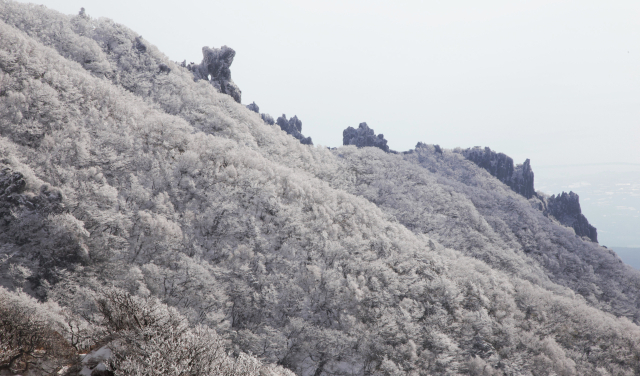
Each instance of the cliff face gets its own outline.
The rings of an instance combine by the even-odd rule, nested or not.
[[[529,159],[526,159],[524,163],[520,165],[516,165],[513,175],[511,177],[510,184],[508,184],[512,190],[528,199],[532,198],[535,194],[534,185],[534,174],[531,168]]]
[[[513,159],[505,154],[492,151],[488,146],[483,149],[479,147],[465,149],[462,153],[466,158],[485,170],[511,188],[512,190],[528,199],[533,197],[535,193],[534,186],[534,175],[530,165],[530,160],[528,159],[521,165],[514,166]]]
[[[469,160],[473,162],[480,167],[488,171],[492,175],[507,185],[513,175],[514,169],[513,159],[505,154],[492,151],[489,147],[485,147],[483,151],[479,146],[474,148],[470,148],[463,151],[463,155]]]
[[[530,160],[526,159],[523,164],[514,166],[513,159],[502,153],[497,153],[489,148],[474,147],[462,151],[464,157],[487,171],[492,175],[508,186],[515,192],[529,199],[536,196],[534,185],[534,174],[530,165]],[[578,195],[574,192],[564,193],[552,196],[546,200],[546,207],[540,208],[547,217],[553,217],[565,226],[572,227],[579,236],[586,236],[593,242],[597,242],[597,229],[589,223],[587,219],[581,212]]]
[[[547,216],[552,216],[565,226],[572,227],[578,236],[586,236],[593,242],[598,242],[597,237],[597,229],[589,223],[586,217],[581,212],[578,194],[571,192],[567,193],[562,191],[562,194],[554,195],[547,199],[547,208],[544,213]]]

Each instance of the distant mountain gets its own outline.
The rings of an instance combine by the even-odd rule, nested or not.
[[[46,375],[350,375],[640,375],[640,272],[622,263],[619,257],[549,214],[549,196],[529,193],[526,167],[505,182],[465,157],[462,149],[447,150],[424,142],[405,153],[391,153],[383,137],[364,126],[346,133],[348,145],[332,149],[310,145],[296,116],[276,123],[254,105],[241,105],[241,93],[230,76],[231,48],[206,47],[203,63],[189,66],[173,62],[137,33],[108,19],[92,19],[84,11],[69,17],[43,7],[0,0],[0,369],[0,373]]]

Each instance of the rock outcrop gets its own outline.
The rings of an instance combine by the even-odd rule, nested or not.
[[[544,213],[547,217],[552,217],[556,219],[563,225],[573,228],[578,236],[587,237],[593,242],[598,242],[597,237],[597,229],[589,223],[587,219],[581,212],[581,208],[578,194],[571,191],[567,194],[565,191],[558,195],[554,195],[547,199],[547,207]]]
[[[266,124],[273,125],[275,124],[275,121],[271,115],[264,113],[260,114],[260,115],[262,119]]]
[[[514,166],[512,158],[502,153],[497,153],[488,148],[475,147],[462,151],[462,154],[469,160],[473,162],[507,185],[515,192],[529,199],[536,196],[540,199],[539,208],[545,216],[554,218],[564,225],[573,228],[578,236],[587,237],[592,241],[597,243],[597,229],[589,223],[587,219],[581,212],[578,195],[573,192],[554,195],[546,199],[541,195],[537,195],[534,188],[534,175],[528,158],[523,164]]]
[[[535,196],[534,183],[534,174],[531,168],[529,159],[526,159],[524,163],[516,165],[514,172],[511,178],[511,183],[507,185],[509,185],[513,191],[529,199]]]
[[[475,147],[461,151],[466,158],[485,170],[508,186],[517,193],[529,199],[535,195],[534,182],[534,174],[531,168],[529,158],[522,164],[514,167],[513,159],[505,154],[493,151],[488,147],[483,148]]]
[[[215,48],[210,48],[205,46],[202,50],[203,54],[203,59],[201,63],[197,65],[191,63],[186,67],[193,72],[195,80],[203,79],[209,81],[219,92],[227,94],[234,98],[236,102],[241,103],[241,91],[231,78],[230,67],[235,56],[235,52],[231,47],[223,46],[219,49]]]
[[[301,132],[302,126],[302,122],[295,116],[287,120],[286,115],[284,114],[278,118],[276,122],[280,127],[284,131],[299,140],[302,144],[313,145],[311,137],[304,137]],[[263,117],[263,120],[267,121]]]
[[[259,106],[254,102],[253,102],[245,107],[249,108],[248,109],[254,112],[259,114]]]
[[[369,128],[366,122],[364,122],[359,124],[358,130],[352,127],[349,127],[343,131],[343,145],[354,145],[358,147],[378,147],[386,152],[390,152],[389,146],[387,145],[387,141],[382,133],[376,136],[373,129]]]
[[[254,102],[250,103],[252,104],[246,105],[247,109],[259,114],[262,119],[266,124],[272,125],[276,124],[272,116],[268,114],[264,113],[261,114],[259,111],[259,106]],[[309,143],[311,141],[310,137],[309,139]],[[288,125],[287,128],[289,128]]]

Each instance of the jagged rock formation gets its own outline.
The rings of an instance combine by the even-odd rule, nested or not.
[[[551,216],[564,225],[573,228],[578,236],[586,236],[593,242],[598,242],[597,237],[597,229],[589,223],[586,217],[581,213],[581,209],[579,201],[579,195],[571,191],[567,194],[566,192],[562,192],[562,194],[554,195],[547,199],[547,208],[544,213],[547,216]]]
[[[268,114],[264,113],[260,114],[260,115],[262,119],[266,124],[273,125],[275,124],[275,122],[272,116]]]
[[[485,170],[508,186],[517,193],[529,199],[535,195],[534,184],[534,175],[530,165],[530,160],[528,159],[521,165],[514,166],[513,159],[505,154],[492,151],[489,147],[485,147],[483,151],[479,146],[461,151],[466,158]]]
[[[0,172],[0,243],[4,248],[14,250],[0,262],[0,286],[11,286],[12,282],[3,279],[13,273],[8,268],[8,264],[26,265],[37,264],[28,277],[29,287],[41,300],[47,294],[39,289],[43,283],[55,283],[61,270],[76,264],[82,264],[88,260],[86,249],[82,238],[75,235],[69,230],[70,218],[63,205],[63,195],[59,190],[53,189],[47,184],[43,184],[37,192],[29,190],[24,175],[5,167]]]
[[[236,102],[241,103],[241,91],[231,78],[230,67],[235,56],[235,52],[231,47],[223,46],[220,49],[205,47],[202,48],[203,55],[203,59],[201,63],[197,65],[191,63],[186,67],[193,73],[196,80],[204,79],[208,81],[222,93],[230,95]]]
[[[524,163],[516,165],[509,186],[517,193],[529,199],[535,195],[534,182],[534,174],[531,168],[529,159],[526,159]]]
[[[272,116],[268,114],[264,113],[261,114],[259,111],[259,106],[254,102],[253,102],[245,107],[248,107],[246,108],[256,113],[260,114],[260,116],[265,123],[270,125],[274,125],[276,123],[275,122]],[[309,137],[309,143],[311,143],[311,139]],[[300,122],[300,126],[301,128],[301,124]],[[288,126],[287,124],[287,128],[289,128]]]
[[[254,112],[259,114],[259,106],[254,102],[253,102],[245,107],[249,108],[248,109]]]
[[[513,159],[503,153],[496,153],[486,146],[483,151],[480,147],[474,147],[463,151],[463,155],[469,160],[473,162],[480,167],[488,171],[493,176],[507,185],[513,175],[514,169]]]
[[[514,167],[512,158],[502,153],[496,153],[486,146],[483,150],[479,147],[463,150],[462,154],[469,160],[473,162],[507,185],[515,192],[529,199],[537,195],[534,189],[534,174],[531,168],[529,158],[522,164]],[[546,206],[542,203],[540,208],[546,216],[555,218],[563,225],[573,228],[577,235],[586,237],[597,243],[597,229],[589,223],[587,219],[581,212],[578,195],[572,192],[568,194],[564,192],[557,196],[552,196],[546,200]]]
[[[349,127],[343,131],[343,145],[354,145],[359,148],[368,146],[377,147],[387,152],[390,152],[387,142],[383,134],[375,135],[374,130],[368,127],[367,123],[365,122],[359,124],[358,130],[352,127]]]
[[[295,116],[287,120],[286,115],[284,114],[278,118],[276,122],[282,130],[291,135],[297,139],[303,144],[309,145],[313,145],[311,137],[305,137],[301,134],[302,122]],[[263,117],[263,118],[267,124],[268,122]]]

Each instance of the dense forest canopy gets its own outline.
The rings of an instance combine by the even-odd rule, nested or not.
[[[281,375],[640,375],[640,273],[623,264],[615,253],[584,237],[549,212],[549,197],[526,191],[522,194],[464,156],[463,149],[449,150],[423,143],[406,153],[387,153],[388,149],[355,143],[333,149],[314,145],[301,135],[301,120],[282,116],[280,123],[240,103],[240,91],[225,71],[201,78],[205,68],[172,62],[148,41],[124,26],[82,13],[68,17],[47,8],[0,0],[0,369],[0,373],[62,374]],[[228,49],[205,49],[210,62]],[[371,141],[386,146],[381,136]]]

